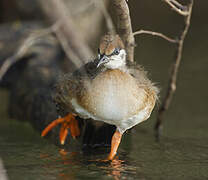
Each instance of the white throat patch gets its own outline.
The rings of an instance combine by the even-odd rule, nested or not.
[[[119,54],[117,55],[113,55],[108,59],[110,59],[108,63],[104,64],[104,66],[110,69],[119,69],[125,67],[126,63],[126,53],[124,49],[121,49]]]

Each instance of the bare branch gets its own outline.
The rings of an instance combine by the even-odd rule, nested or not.
[[[175,0],[162,0],[165,2],[175,11],[179,14],[184,16],[188,16],[189,14],[188,8],[185,6],[184,6]]]
[[[181,61],[183,48],[184,40],[188,31],[190,24],[191,15],[192,15],[193,2],[192,0],[188,7],[188,15],[184,17],[184,21],[185,23],[184,28],[181,33],[180,36],[178,44],[177,42],[176,56],[175,61],[172,67],[172,70],[168,86],[168,89],[165,97],[159,110],[157,119],[155,127],[156,133],[156,137],[158,140],[162,126],[163,117],[165,112],[168,108],[171,102],[173,96],[176,89],[176,83],[178,71],[180,64]]]
[[[72,17],[70,13],[67,9],[65,4],[64,4],[63,0],[47,0],[41,1],[43,0],[38,0],[45,13],[52,22],[52,23],[56,22],[60,20],[62,21],[61,25],[59,29],[60,33],[62,33],[65,40],[66,42],[67,40],[68,45],[75,55],[76,54],[79,58],[80,60],[84,60],[87,61],[87,59],[91,58],[93,55],[92,51],[86,43],[79,30],[75,25]]]
[[[172,3],[173,4],[179,9],[181,9],[183,11],[187,11],[187,6],[184,6],[177,1],[175,0],[170,0]]]
[[[72,60],[73,64],[77,67],[80,67],[83,63],[84,65],[84,61],[81,60],[76,53],[75,54],[73,50],[69,45],[67,39],[65,39],[65,37],[59,29],[55,29],[57,30],[54,30],[54,34],[55,33],[57,38],[59,41],[65,53],[68,58],[68,59]]]
[[[15,54],[6,59],[0,68],[0,81],[1,81],[3,77],[10,67],[22,58],[27,55],[28,51],[30,48],[32,46],[40,40],[40,38],[47,35],[51,33],[55,30],[59,28],[60,24],[60,22],[58,22],[49,28],[31,33],[28,38],[25,39],[17,50]]]
[[[176,43],[179,41],[177,39],[173,39],[161,33],[157,32],[150,31],[146,30],[140,30],[133,33],[134,37],[136,35],[144,34],[148,34],[153,36],[157,36],[162,38],[172,43]]]
[[[124,42],[127,53],[127,59],[130,61],[134,61],[134,48],[135,42],[132,30],[132,28],[130,16],[129,9],[127,4],[125,0],[113,0],[112,2],[114,6],[114,9],[116,13],[117,17],[117,23],[118,21],[117,27],[119,34]]]
[[[44,2],[40,0],[41,1],[39,1],[45,11],[52,20],[52,21],[57,22],[49,28],[48,28],[44,30],[40,30],[40,32],[36,32],[32,34],[25,40],[23,42],[17,50],[15,54],[7,59],[5,61],[1,67],[0,70],[0,80],[2,79],[4,75],[8,70],[11,66],[27,54],[29,48],[36,43],[39,38],[53,32],[55,33],[60,43],[68,58],[78,67],[79,67],[83,64],[91,57],[92,57],[92,53],[91,51],[85,43],[83,39],[79,36],[78,30],[75,30],[74,24],[72,18],[68,12],[67,11],[63,3],[63,2],[55,0],[45,0]],[[50,10],[53,9],[53,11]]]

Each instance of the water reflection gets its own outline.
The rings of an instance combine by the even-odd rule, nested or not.
[[[120,179],[121,175],[121,172],[125,171],[124,170],[124,166],[122,164],[124,161],[116,159],[115,159],[110,163],[110,167],[108,167],[112,169],[112,171],[108,174],[111,175],[115,178],[113,179],[117,180]]]
[[[124,179],[132,179],[136,178],[137,170],[136,166],[132,165],[134,164],[133,162],[129,163],[128,158],[126,155],[122,154],[123,155],[116,156],[114,160],[110,161],[103,161],[101,160],[96,163],[92,161],[91,162],[96,164],[97,167],[104,176],[106,176],[110,177],[115,180]]]
[[[84,154],[77,152],[71,152],[65,149],[59,149],[59,155],[54,155],[57,157],[51,156],[51,155],[44,152],[45,153],[40,153],[40,157],[42,160],[47,162],[48,163],[44,163],[44,168],[46,173],[49,172],[57,172],[57,178],[60,179],[81,179],[84,177],[87,178],[104,177],[108,177],[114,179],[114,180],[125,179],[127,178],[130,173],[132,179],[136,173],[136,168],[128,165],[127,161],[122,159],[127,158],[125,154],[121,154],[122,160],[117,155],[116,157],[113,161],[109,161],[105,160],[107,154],[91,155],[86,156],[86,154]],[[96,156],[96,161],[95,159]]]

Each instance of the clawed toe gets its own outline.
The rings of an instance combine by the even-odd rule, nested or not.
[[[59,118],[50,123],[42,132],[41,135],[43,137],[47,135],[49,131],[50,131],[59,124],[61,124],[61,127],[59,135],[60,142],[63,146],[64,144],[68,133],[68,129],[70,129],[70,133],[73,138],[75,138],[80,135],[80,131],[79,127],[78,122],[74,116],[74,115],[69,113],[69,114],[62,118]]]

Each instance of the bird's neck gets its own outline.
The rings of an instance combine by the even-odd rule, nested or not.
[[[106,67],[108,69],[122,69],[126,68],[126,62],[121,62],[117,63],[119,62],[113,62],[112,60],[111,64],[106,64],[105,68]]]
[[[126,64],[121,65],[123,66],[115,66],[117,65],[113,66],[109,66],[111,67],[105,66],[103,70],[105,71],[110,70],[119,70],[123,72],[126,72],[127,71],[127,67]]]

